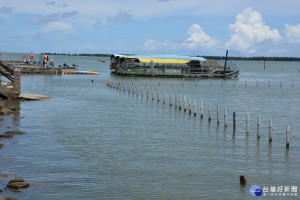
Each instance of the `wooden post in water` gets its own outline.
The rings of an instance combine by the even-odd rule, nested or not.
[[[270,119],[269,122],[269,143],[273,142],[272,141],[272,119]]]
[[[181,110],[181,94],[179,97],[179,110]]]
[[[227,116],[226,107],[224,107],[224,126],[226,129],[227,125]]]
[[[165,104],[165,93],[163,89],[163,104]]]
[[[237,113],[233,112],[233,131],[237,130],[236,129],[236,114]]]
[[[200,100],[200,111],[201,119],[203,119],[203,102],[204,101]]]
[[[154,100],[153,87],[152,88],[151,92],[152,96],[152,101],[154,101]]]
[[[189,115],[191,115],[191,98],[189,98]]]
[[[247,113],[246,116],[246,134],[249,134],[249,113]]]
[[[170,93],[170,108],[172,105],[172,90]]]
[[[270,87],[270,81],[268,81],[268,87]]]
[[[184,112],[186,112],[186,99],[184,95]]]
[[[245,82],[245,87],[247,87],[247,79]]]
[[[257,139],[260,139],[260,116],[257,116]]]
[[[130,89],[131,89],[129,84],[128,87],[128,92],[130,95]]]
[[[136,85],[136,95],[138,98],[138,90],[139,92],[138,87],[138,82]]]
[[[289,131],[289,125],[286,125],[286,148],[289,149],[289,140],[290,142],[289,136],[290,132]]]
[[[175,109],[177,109],[177,94],[175,92]]]
[[[157,102],[161,101],[159,99],[159,88],[157,88]]]
[[[125,82],[124,80],[123,83],[123,91],[124,93],[126,88],[124,87],[126,87]]]
[[[282,87],[282,81],[280,81],[280,87]]]
[[[217,107],[217,124],[221,123],[220,122],[220,117],[219,114],[220,116],[219,106],[218,104]]]
[[[142,100],[143,98],[143,88],[142,86],[141,92],[142,94],[141,95]]]
[[[209,107],[208,120],[211,121],[211,104],[210,102]]]
[[[148,86],[146,86],[147,90],[147,97],[146,95],[147,101],[149,96],[149,91]],[[147,84],[146,83],[146,85],[147,85]]]
[[[132,82],[132,93],[134,96],[134,86]]]
[[[197,111],[196,106],[196,100],[195,98],[194,105],[194,117],[196,117],[196,109]]]

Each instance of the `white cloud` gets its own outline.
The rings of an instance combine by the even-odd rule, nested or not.
[[[230,48],[235,49],[241,51],[245,53],[253,53],[257,51],[256,46],[263,42],[269,41],[274,42],[278,42],[282,38],[279,33],[278,29],[272,29],[268,26],[264,22],[260,13],[256,11],[252,11],[252,7],[249,7],[244,10],[244,12],[237,15],[235,24],[229,24],[229,28],[231,32],[231,39],[227,42],[225,46],[230,49]]]
[[[292,43],[300,43],[300,24],[299,24],[295,26],[290,25],[286,24],[285,26],[285,30],[287,41],[287,42]]]
[[[126,10],[120,9],[118,12],[118,14],[114,16],[108,16],[107,18],[107,22],[110,23],[117,22],[122,23],[126,23],[132,21],[133,15],[129,13],[132,11],[128,11]]]
[[[211,49],[209,48],[214,48],[218,42],[217,40],[207,35],[200,26],[201,25],[195,24],[194,24],[189,28],[188,33],[189,38],[185,41],[185,45],[189,47],[190,49],[194,49],[199,47],[202,48],[206,48]]]
[[[46,32],[62,32],[71,31],[73,30],[73,26],[71,24],[62,22],[53,22],[49,23],[49,24],[45,26],[43,30]]]
[[[155,40],[149,39],[151,40],[146,40],[144,43],[144,49],[148,51],[155,51],[160,50],[167,51],[167,52],[179,50],[181,51],[188,48],[190,50],[196,51],[200,49],[210,49],[215,48],[219,41],[207,35],[203,30],[198,24],[193,24],[188,30],[187,35],[188,33],[188,37],[185,41],[179,42],[170,41],[168,40],[160,42]]]

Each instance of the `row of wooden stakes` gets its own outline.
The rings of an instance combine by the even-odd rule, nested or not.
[[[188,110],[187,107],[186,97],[184,95],[183,97],[183,111],[186,112],[188,111],[189,115],[194,115],[195,118],[197,114],[197,106],[196,108],[197,102],[195,98],[194,102],[194,108],[192,113],[192,102],[190,97],[189,99]],[[123,83],[123,90],[122,86],[121,82],[108,81],[107,86],[114,88],[122,90],[124,93],[126,90],[126,85],[124,81]],[[176,109],[182,110],[182,102],[181,95],[179,95],[179,100],[176,93],[175,95],[174,104],[175,109]],[[128,88],[128,93],[136,94],[138,97],[139,93],[138,84],[136,86],[136,91],[133,83],[132,81],[131,88],[129,83]],[[289,129],[289,125],[286,125],[286,147],[288,150],[290,141],[289,137],[290,133]],[[257,116],[257,139],[259,140],[261,136],[260,131],[260,116]],[[269,143],[273,142],[272,141],[272,119],[270,119],[269,122]],[[247,113],[246,116],[246,134],[249,134],[249,113]],[[224,128],[228,127],[227,126],[227,114],[226,107],[224,107]],[[236,127],[236,112],[233,112],[233,130],[235,133]],[[200,118],[203,119],[203,102],[204,101],[200,100]],[[220,120],[220,109],[218,104],[217,106],[217,123],[219,126]],[[210,123],[211,119],[211,105],[209,102],[208,113],[208,120]],[[146,82],[146,98],[148,101],[149,97],[149,92],[148,85]],[[151,98],[153,102],[155,100],[153,86],[151,89]],[[160,95],[159,88],[157,88],[157,102],[160,102]],[[170,92],[170,98],[169,103],[170,101],[169,107],[173,106],[172,99],[172,92]],[[163,104],[167,104],[166,103],[165,93],[163,89],[163,98],[162,100]],[[144,91],[142,86],[141,91],[141,96],[143,99],[144,95]]]

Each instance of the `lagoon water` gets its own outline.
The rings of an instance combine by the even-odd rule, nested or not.
[[[204,79],[186,79],[122,77],[109,74],[109,58],[105,58],[107,63],[96,62],[98,58],[87,56],[50,56],[58,64],[79,64],[78,70],[87,70],[101,72],[100,76],[72,75],[21,75],[22,93],[42,94],[53,98],[41,101],[24,101],[20,103],[20,110],[16,115],[8,116],[0,123],[1,133],[10,130],[18,130],[29,133],[0,141],[6,146],[0,150],[0,174],[5,174],[0,179],[0,189],[4,188],[8,181],[13,178],[22,178],[30,183],[30,187],[20,192],[3,191],[0,195],[20,199],[251,199],[250,191],[251,185],[267,186],[300,186],[300,105],[300,72],[300,62],[266,62],[266,70],[262,61],[233,61],[240,70],[239,79],[218,80]],[[193,102],[197,100],[197,117],[174,108],[175,93],[183,99],[184,95]],[[126,92],[105,86],[106,81],[126,82]],[[22,60],[23,54],[3,53],[1,59],[9,59]],[[285,134],[287,123],[290,127],[290,150],[285,148]],[[273,140],[271,146],[268,141],[269,119],[273,119]],[[256,121],[259,114],[261,121],[261,140],[256,139]],[[154,91],[154,101],[146,98],[146,82]],[[128,85],[138,85],[139,95],[128,93]],[[248,179],[245,187],[239,185],[239,177],[242,173]],[[250,133],[246,135],[246,113],[250,114]],[[237,126],[234,134],[232,120],[233,111],[237,116]],[[228,126],[224,129],[223,110],[226,106]],[[220,106],[220,125],[216,120],[216,105]],[[203,100],[204,118],[200,119],[200,100]],[[210,103],[212,108],[212,121],[208,122],[208,107]],[[161,101],[157,102],[156,92],[159,87]],[[162,91],[165,91],[166,104],[162,103]],[[169,107],[171,90],[173,105]],[[144,97],[140,94],[143,86]]]

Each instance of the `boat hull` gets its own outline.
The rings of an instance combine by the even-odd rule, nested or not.
[[[89,71],[64,71],[64,74],[67,75],[98,75],[101,73]]]
[[[136,76],[153,77],[157,77],[176,78],[234,78],[238,76],[239,72],[239,70],[227,72],[225,73],[205,73],[193,74],[175,73],[167,73],[169,74],[163,73],[154,73],[156,74],[142,73],[130,72],[126,71],[116,70],[111,72],[114,74],[124,76]]]

